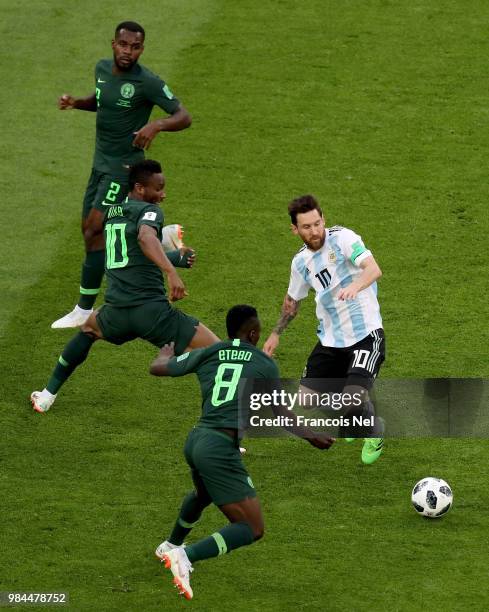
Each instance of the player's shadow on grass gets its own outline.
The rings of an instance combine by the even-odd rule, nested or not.
[[[489,413],[488,409],[489,381],[482,379],[456,379],[428,379],[424,381],[424,401],[423,406],[427,423],[431,426],[432,434],[453,437],[469,437],[482,438],[489,437]],[[439,415],[445,411],[445,422],[440,422]]]
[[[489,381],[482,379],[464,379],[435,378],[431,379],[379,379],[373,393],[377,413],[386,422],[386,436],[406,438],[427,437],[469,437],[480,438],[489,437]]]

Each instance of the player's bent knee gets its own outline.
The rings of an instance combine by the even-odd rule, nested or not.
[[[208,494],[198,490],[194,490],[187,494],[185,499],[189,501],[188,502],[193,504],[195,508],[201,511],[210,505],[212,501]]]
[[[104,215],[99,211],[92,209],[87,217],[82,220],[82,233],[86,244],[90,243],[95,239],[101,236],[103,237],[103,225]]]
[[[95,239],[99,237],[103,237],[103,225],[91,225],[89,226],[83,226],[82,231],[83,237],[86,243],[91,242]]]
[[[263,538],[264,534],[264,526],[263,523],[260,527],[252,529],[253,533],[254,541],[257,541]]]
[[[80,331],[88,336],[89,336],[95,340],[102,339],[104,338],[102,332],[98,326],[97,322],[96,317],[98,311],[94,311],[90,316],[84,324],[80,327]]]
[[[102,337],[98,332],[88,325],[84,324],[84,325],[80,327],[80,331],[85,334],[91,338],[95,340],[101,339]]]

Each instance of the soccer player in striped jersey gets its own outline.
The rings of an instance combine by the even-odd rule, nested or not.
[[[281,316],[262,349],[271,357],[277,348],[281,334],[298,313],[300,302],[307,296],[311,287],[316,293],[316,312],[319,323],[317,333],[319,339],[308,359],[301,382],[303,390],[321,391],[324,387],[319,379],[344,379],[344,392],[360,392],[362,399],[361,406],[349,411],[350,415],[373,416],[373,406],[368,395],[385,357],[385,341],[377,294],[376,282],[382,273],[371,252],[365,246],[360,236],[351,230],[340,226],[326,228],[322,211],[316,199],[311,195],[304,195],[292,201],[288,207],[293,233],[300,237],[304,244],[292,261],[289,286],[283,302]],[[377,426],[368,432],[362,451],[362,462],[369,464],[377,460],[383,450],[383,437],[378,437],[381,432],[381,424],[377,418]],[[353,439],[345,436],[348,441]]]

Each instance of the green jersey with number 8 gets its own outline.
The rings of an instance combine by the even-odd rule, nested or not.
[[[160,269],[143,254],[138,242],[138,235],[141,225],[148,225],[155,228],[160,241],[163,223],[163,211],[157,206],[141,201],[127,199],[123,202],[112,206],[107,210],[105,220],[105,238],[106,256],[105,265],[107,280],[107,289],[105,295],[105,303],[118,307],[137,306],[153,300],[167,301],[162,273]]]
[[[215,428],[229,428],[238,429],[239,415],[238,387],[240,379],[278,379],[280,375],[276,363],[262,351],[252,344],[238,339],[217,343],[207,348],[194,350],[171,359],[168,364],[168,370],[171,377],[181,376],[194,372],[198,376],[201,388],[202,398],[202,415],[199,422],[200,426]]]

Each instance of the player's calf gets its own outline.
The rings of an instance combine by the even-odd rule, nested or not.
[[[232,523],[238,523],[247,524],[250,528],[252,532],[254,541],[261,539],[264,534],[264,522],[262,513],[260,503],[257,497],[248,497],[239,502],[224,505],[219,507],[221,511],[228,519]]]
[[[97,338],[93,335],[84,332],[80,332],[68,342],[60,356],[46,387],[42,392],[34,391],[31,395],[31,400],[34,409],[38,412],[47,412],[52,405],[60,388],[71,375],[77,367],[83,363],[87,357],[91,347]]]

